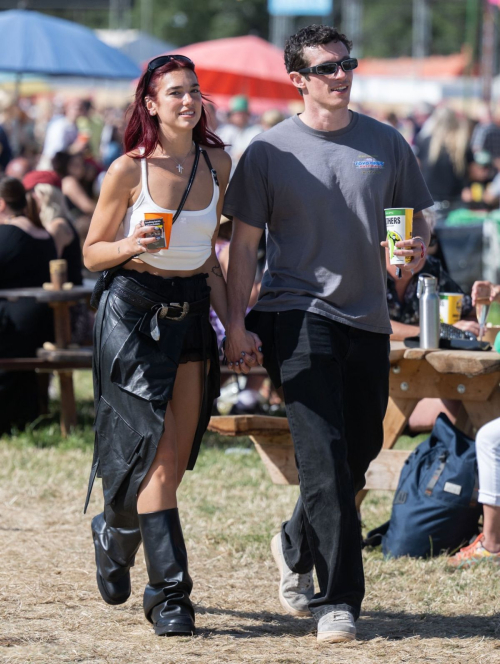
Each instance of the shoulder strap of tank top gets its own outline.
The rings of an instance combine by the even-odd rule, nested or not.
[[[199,162],[200,148],[195,142],[195,157],[192,169],[188,183],[185,191],[179,206],[173,218],[172,223],[174,223],[177,219],[181,213],[189,194],[193,184],[198,166]]]
[[[142,187],[146,186],[147,188],[147,163],[146,158],[142,158],[140,159],[141,167],[142,183]]]
[[[219,187],[219,184],[216,171],[213,167],[209,158],[208,154],[205,149],[201,148],[199,149],[202,153],[209,169],[211,173],[215,184]]]
[[[145,147],[140,147],[139,152],[141,156],[140,160],[141,172],[141,189],[147,193],[149,193],[149,189],[147,179],[147,162],[145,157],[143,156],[145,151]]]

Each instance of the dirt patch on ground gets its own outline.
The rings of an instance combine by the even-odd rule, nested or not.
[[[194,583],[193,599],[196,605],[198,634],[193,638],[157,638],[142,614],[142,592],[147,578],[141,551],[132,574],[133,592],[128,604],[113,608],[102,602],[96,588],[89,515],[99,512],[100,490],[97,486],[87,517],[81,514],[90,454],[76,451],[13,449],[3,442],[0,446],[0,661],[8,663],[108,662],[182,664],[196,662],[207,664],[249,662],[358,664],[416,662],[484,664],[500,664],[499,568],[483,565],[474,570],[451,572],[445,567],[445,559],[384,561],[378,552],[365,552],[367,591],[364,612],[358,624],[359,637],[356,643],[333,646],[317,646],[313,619],[296,619],[283,614],[277,598],[277,573],[269,551],[269,539],[290,512],[297,494],[296,488],[272,486],[255,454],[225,455],[222,449],[203,451],[197,470],[189,475],[182,490],[180,502]],[[372,526],[385,518],[391,497],[374,494],[366,505],[364,514]]]

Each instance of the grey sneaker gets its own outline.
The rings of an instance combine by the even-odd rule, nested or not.
[[[317,642],[336,643],[351,641],[356,638],[356,628],[353,615],[348,611],[340,610],[329,612],[320,618],[318,622],[317,633]]]
[[[281,537],[281,532],[273,537],[271,544],[271,549],[272,553],[281,575],[279,587],[279,596],[280,602],[283,608],[287,613],[297,617],[306,617],[311,615],[309,610],[308,605],[314,594],[313,573],[299,574],[293,572],[287,565],[284,558],[283,553]]]

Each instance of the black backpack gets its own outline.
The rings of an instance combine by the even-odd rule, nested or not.
[[[402,470],[395,496],[390,520],[368,534],[364,545],[375,546],[381,543],[384,555],[391,557],[409,556],[414,557],[425,557],[436,556],[445,551],[455,551],[478,533],[478,519],[482,512],[481,507],[477,502],[478,486],[477,464],[474,441],[452,425],[447,416],[441,412],[429,438],[421,443],[408,458]]]

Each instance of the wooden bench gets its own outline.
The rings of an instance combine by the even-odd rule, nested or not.
[[[61,434],[65,437],[76,424],[77,419],[76,412],[76,404],[74,392],[72,375],[74,370],[87,369],[92,369],[92,347],[82,347],[77,349],[56,349],[52,350],[38,349],[36,358],[0,358],[0,370],[9,371],[34,371],[40,374],[57,373],[60,385],[61,407]]]
[[[226,436],[249,436],[253,443],[270,476],[273,483],[281,485],[298,485],[298,476],[295,460],[293,444],[287,418],[255,415],[239,415],[235,416],[215,416],[210,419],[209,430]],[[410,453],[406,451],[384,449],[371,464],[366,475],[366,481],[365,490],[359,493],[358,506],[361,502],[367,490],[396,490],[401,470]]]
[[[34,371],[40,374],[56,373],[60,384],[61,406],[61,419],[60,423],[62,436],[66,437],[77,421],[77,414],[72,375],[75,370],[91,370],[93,347],[82,347],[77,349],[66,349],[54,348],[53,350],[39,349],[35,358],[0,358],[0,370],[9,371]],[[42,384],[40,388],[40,395],[41,412],[47,412],[46,393],[48,383],[40,380]],[[221,375],[225,378],[237,375],[228,366],[221,366]],[[257,367],[252,370],[252,375],[268,375],[263,367]],[[42,394],[45,390],[45,400]]]
[[[61,433],[64,438],[76,424],[76,405],[74,392],[72,371],[76,369],[87,369],[92,367],[92,349],[84,348],[75,350],[71,348],[71,332],[70,307],[80,302],[88,302],[93,290],[93,285],[75,286],[67,281],[67,262],[63,259],[49,261],[51,282],[39,287],[0,289],[0,298],[15,302],[26,299],[49,305],[53,312],[55,345],[52,350],[39,349],[36,358],[0,358],[0,369],[7,371],[36,371],[40,373],[56,372],[59,378],[61,399]]]
[[[384,438],[383,449],[367,470],[365,489],[359,492],[356,500],[359,507],[368,489],[396,490],[401,469],[410,452],[391,449],[397,441],[417,403],[423,398],[428,397],[457,400],[461,402],[461,409],[456,425],[469,435],[474,435],[474,431],[500,414],[500,355],[496,352],[408,349],[402,342],[391,342],[390,361],[391,365],[388,409],[384,421]],[[229,436],[250,436],[267,469],[273,482],[277,484],[298,484],[298,479],[291,436],[286,418],[241,415],[241,416],[212,417],[208,429]]]
[[[35,358],[0,358],[0,369],[7,371],[27,371],[48,372],[69,370],[92,369],[92,347],[83,347],[78,349],[61,350],[57,349],[53,351],[51,350],[39,349]]]

